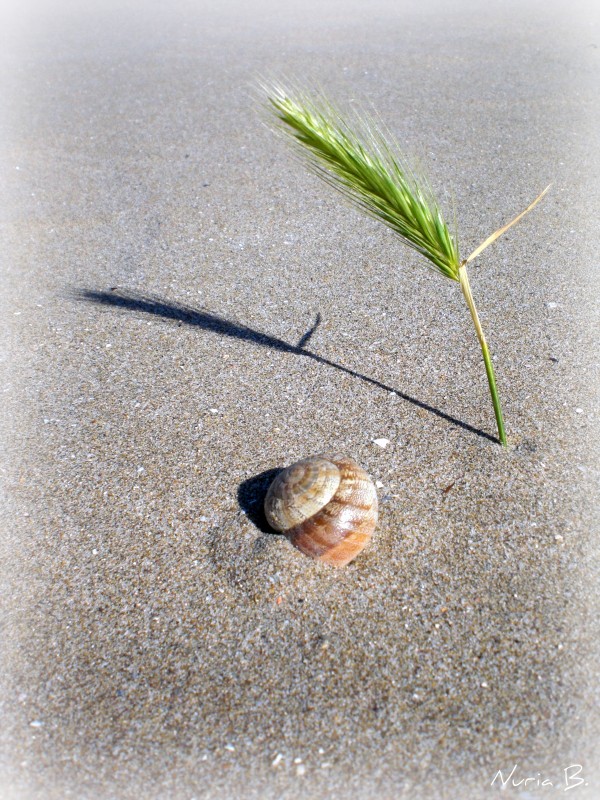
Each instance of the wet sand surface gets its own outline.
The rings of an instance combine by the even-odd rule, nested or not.
[[[2,258],[3,352],[2,671],[0,796],[5,800],[254,800],[386,800],[496,797],[503,779],[506,797],[532,798],[564,795],[566,768],[576,798],[599,798],[598,419],[598,14],[580,3],[488,3],[302,2],[192,3],[97,2],[88,6],[60,2],[11,4],[3,13]],[[320,86],[344,108],[373,107],[406,151],[420,161],[449,216],[456,206],[463,257],[553,182],[541,205],[483,254],[469,274],[494,359],[511,447],[500,448],[477,339],[458,286],[433,274],[385,228],[346,206],[303,168],[262,122],[255,87],[259,76]],[[311,561],[266,528],[259,507],[273,470],[323,450],[353,456],[378,483],[380,522],[369,548],[342,571]]]

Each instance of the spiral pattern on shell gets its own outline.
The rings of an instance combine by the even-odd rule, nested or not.
[[[335,566],[344,566],[354,559],[369,541],[377,523],[378,507],[376,489],[366,472],[353,460],[340,454],[312,456],[295,463],[277,475],[269,488],[265,500],[265,515],[270,526],[286,535],[295,547],[305,554]]]

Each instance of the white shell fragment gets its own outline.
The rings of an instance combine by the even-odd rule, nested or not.
[[[386,438],[379,438],[372,440],[372,443],[383,449],[385,449],[390,442],[390,440]]]

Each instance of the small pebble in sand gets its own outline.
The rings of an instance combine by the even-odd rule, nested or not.
[[[39,728],[43,726],[44,722],[40,720],[34,720],[29,723],[31,727],[35,728]]]
[[[305,774],[306,770],[306,769],[305,765],[301,764],[300,764],[296,766],[296,776],[301,777]]]
[[[556,308],[558,304],[555,302],[549,302],[546,304],[549,309],[554,309]]]
[[[372,440],[372,443],[383,449],[385,449],[390,442],[390,440],[386,438],[379,438]]]
[[[226,744],[224,749],[228,751],[233,752],[235,751],[235,747],[231,744]]]
[[[378,480],[375,482],[375,486],[378,488],[383,488],[384,486],[383,482],[382,482]]]
[[[277,767],[280,762],[282,761],[283,757],[282,753],[278,753],[272,761],[272,767]]]

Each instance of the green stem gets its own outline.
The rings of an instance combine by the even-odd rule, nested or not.
[[[495,376],[491,358],[489,350],[481,325],[471,291],[466,268],[466,263],[464,262],[459,267],[458,274],[460,285],[471,314],[475,327],[481,348],[485,365],[490,390],[497,424],[499,442],[504,446],[507,446],[507,442],[500,402],[496,385]]]

